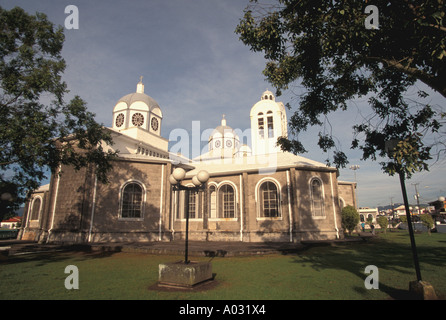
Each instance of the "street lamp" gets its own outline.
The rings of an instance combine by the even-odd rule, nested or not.
[[[181,182],[186,176],[186,171],[182,168],[176,168],[169,177],[169,181],[174,191],[185,190],[188,192],[196,192],[204,189],[206,183],[209,179],[209,173],[204,170],[199,171],[192,179],[192,183],[194,184],[194,187],[190,187],[182,185]],[[188,195],[185,197],[186,201],[185,209],[186,221],[185,248],[185,258],[184,263],[189,265],[188,254],[188,243],[189,221],[189,199]]]
[[[356,183],[356,170],[360,169],[360,166],[358,165],[353,165],[349,167],[349,169],[354,170],[354,177]]]
[[[409,206],[405,184],[405,175],[402,167],[397,165],[397,171],[399,175],[402,192],[406,214],[408,227],[410,238],[413,257],[418,282],[422,281],[416,247],[410,212]],[[393,159],[393,155],[396,147],[399,141],[398,139],[393,139],[385,142],[385,149],[389,157]]]

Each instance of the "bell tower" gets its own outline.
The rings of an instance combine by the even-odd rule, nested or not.
[[[267,154],[281,152],[280,148],[277,144],[277,139],[282,136],[286,138],[288,134],[287,127],[287,122],[285,106],[282,102],[276,102],[275,97],[271,91],[266,90],[262,95],[260,100],[253,106],[250,113],[251,123],[251,135],[252,151],[253,155]]]

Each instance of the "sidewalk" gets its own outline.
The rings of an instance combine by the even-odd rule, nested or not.
[[[272,254],[274,253],[285,254],[301,251],[305,246],[299,243],[271,243],[241,242],[216,242],[194,241],[189,241],[188,250],[190,256],[201,256],[216,257],[254,255]],[[118,243],[90,244],[91,250],[117,251],[124,252],[140,252],[156,254],[175,254],[182,255],[185,251],[185,244],[184,240],[177,240],[179,241],[163,242],[133,243]]]
[[[36,242],[16,240],[0,240],[0,251],[4,254],[15,255],[57,251],[74,251],[135,252],[153,254],[159,254],[182,255],[185,253],[185,244],[184,240],[179,240],[168,242],[136,242],[68,244],[40,244]],[[195,241],[189,241],[188,250],[190,256],[200,256],[215,257],[256,255],[275,254],[289,254],[298,252],[306,249],[311,246],[318,245],[328,245],[355,241],[364,241],[364,237],[358,237],[353,239],[333,240],[325,240],[303,241],[299,243],[279,242],[217,242]]]

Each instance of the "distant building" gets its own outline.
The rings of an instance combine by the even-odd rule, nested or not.
[[[26,206],[20,238],[51,242],[168,241],[185,238],[185,212],[189,210],[190,224],[189,239],[213,241],[279,241],[296,242],[306,239],[335,239],[343,236],[340,211],[343,205],[356,205],[355,183],[337,181],[337,168],[280,150],[276,143],[278,137],[288,135],[286,111],[283,104],[275,101],[274,95],[269,91],[265,91],[249,111],[251,127],[251,147],[243,143],[237,132],[230,127],[224,117],[209,137],[207,151],[192,160],[168,151],[168,140],[161,136],[163,113],[158,103],[144,92],[142,80],[137,86],[136,92],[126,95],[117,101],[112,111],[113,125],[109,130],[114,140],[113,150],[119,150],[119,156],[109,174],[109,184],[101,184],[96,180],[94,165],[75,171],[71,166],[61,165],[61,173],[52,174],[50,184],[34,191]],[[187,172],[185,184],[190,184],[193,176],[200,170],[208,170],[210,177],[205,190],[196,193],[172,190],[168,177],[176,167],[183,167]],[[183,112],[179,106],[178,117]]]
[[[434,211],[437,213],[446,213],[446,200],[444,200],[444,197],[440,197],[440,199],[432,202],[429,202],[429,205],[434,207]]]
[[[378,209],[376,208],[371,208],[366,207],[362,208],[359,208],[358,213],[359,211],[360,218],[360,222],[367,222],[367,221],[371,216],[373,224],[374,223],[376,223],[376,218],[378,214]]]
[[[22,219],[21,217],[17,216],[15,217],[14,217],[1,221],[1,225],[0,226],[1,228],[10,229],[15,229],[19,227],[21,223]]]
[[[400,216],[405,216],[406,214],[405,206],[403,205],[401,205],[396,208],[394,208],[394,214]],[[413,208],[411,207],[409,207],[410,213],[412,213]],[[418,212],[419,211],[416,211],[416,215]]]

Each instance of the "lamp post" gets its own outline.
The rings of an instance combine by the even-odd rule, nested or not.
[[[412,224],[411,217],[407,195],[405,183],[405,175],[400,165],[397,170],[399,175],[403,198],[406,214],[409,233],[414,263],[418,282],[422,281],[419,263],[413,229]],[[386,151],[389,157],[393,159],[393,153],[399,141],[399,140],[394,139],[385,142]]]
[[[360,169],[360,166],[358,165],[353,165],[348,168],[354,171],[354,177],[356,183],[356,170]]]
[[[174,191],[184,190],[188,192],[195,192],[204,189],[206,183],[209,179],[209,173],[204,170],[199,171],[192,179],[192,183],[194,184],[194,187],[182,186],[181,182],[185,177],[186,173],[183,168],[176,168],[169,177],[169,181]],[[188,244],[189,222],[189,200],[188,195],[185,197],[186,201],[185,209],[186,221],[185,248],[185,258],[184,263],[189,265],[188,254]]]

